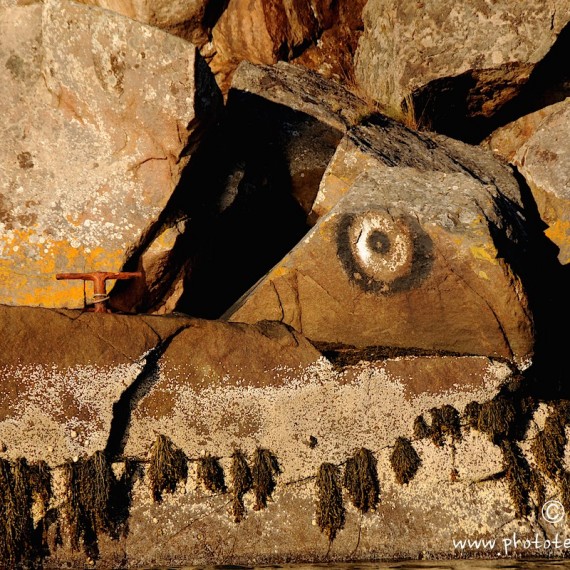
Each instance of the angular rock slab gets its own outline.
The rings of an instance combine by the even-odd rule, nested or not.
[[[558,104],[556,110],[543,121],[540,126],[517,152],[512,161],[524,177],[531,190],[541,217],[548,226],[544,233],[559,249],[558,260],[564,265],[570,263],[570,138],[568,133],[570,124],[570,97]]]
[[[109,11],[60,0],[50,0],[46,3],[0,7],[0,89],[3,118],[0,141],[0,303],[70,308],[83,306],[84,289],[80,282],[56,282],[56,272],[119,271],[131,251],[138,247],[167,203],[187,161],[188,150],[197,142],[197,128],[208,118],[216,90],[210,73],[192,45],[160,30],[143,25]]]
[[[474,0],[458,3],[451,0],[397,3],[386,0],[370,0],[363,11],[364,29],[355,59],[355,74],[360,87],[371,97],[399,114],[404,102],[410,107],[410,98],[433,84],[432,98],[444,93],[450,86],[439,80],[462,80],[457,84],[465,87],[466,111],[469,116],[489,116],[519,92],[537,63],[546,55],[562,29],[570,20],[570,7],[566,0],[554,0],[538,4],[529,9],[527,4],[510,0],[487,2]]]
[[[523,287],[508,260],[519,261],[525,247],[524,218],[518,188],[512,176],[488,154],[440,136],[441,144],[396,126],[390,137],[389,121],[381,125],[358,128],[343,140],[325,175],[316,203],[321,218],[305,238],[224,316],[232,321],[254,322],[264,318],[288,323],[313,341],[350,344],[360,347],[379,345],[506,357],[521,363],[532,356],[534,342],[532,321]]]
[[[506,125],[497,129],[481,142],[481,146],[490,150],[497,156],[504,160],[513,164],[515,156],[521,147],[540,129],[542,125],[550,116],[558,111],[567,104],[564,100],[525,115]]]

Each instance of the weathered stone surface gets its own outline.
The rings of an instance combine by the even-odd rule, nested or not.
[[[361,446],[371,449],[377,458],[381,492],[380,505],[362,518],[361,538],[358,544],[360,514],[345,495],[346,525],[334,541],[328,559],[393,557],[393,553],[414,557],[428,545],[431,553],[453,555],[451,536],[454,532],[479,535],[508,522],[513,526],[508,499],[496,488],[472,485],[474,481],[501,469],[500,454],[485,438],[472,434],[457,444],[455,463],[448,448],[438,448],[428,441],[414,443],[423,463],[415,479],[405,487],[396,483],[389,461],[391,447],[398,435],[411,438],[414,418],[432,408],[448,402],[461,411],[469,401],[488,399],[509,374],[508,366],[483,358],[410,358],[369,362],[337,372],[323,359],[296,372],[284,366],[276,379],[268,382],[252,374],[248,382],[241,381],[241,373],[228,370],[224,380],[201,386],[201,373],[178,371],[171,361],[158,381],[134,411],[127,450],[129,454],[145,453],[157,432],[167,434],[190,456],[192,467],[187,485],[158,505],[149,506],[147,483],[142,479],[135,488],[127,551],[141,565],[155,564],[168,551],[187,563],[243,563],[312,560],[322,560],[330,545],[314,521],[316,505],[315,476],[321,462],[340,464]],[[250,460],[258,445],[275,453],[282,469],[274,496],[265,510],[253,511],[253,495],[245,495],[246,518],[238,525],[233,522],[230,494],[213,494],[206,491],[196,477],[196,463],[205,453],[220,458],[230,490],[231,453],[240,448]],[[142,539],[150,533],[157,538],[151,549]],[[455,484],[448,481],[455,464],[459,473]],[[313,448],[309,445],[311,436],[317,440]],[[154,527],[148,520],[155,516]],[[440,385],[432,384],[436,376]]]
[[[192,45],[160,30],[143,25],[115,13],[62,0],[50,0],[44,3],[0,7],[0,90],[4,120],[0,129],[0,224],[0,303],[60,307],[82,307],[84,292],[80,282],[56,282],[55,273],[100,270],[119,271],[131,252],[141,245],[169,199],[202,127],[216,105],[216,88],[209,70]]]
[[[279,320],[289,324],[312,340],[353,344],[357,346],[383,345],[501,356],[523,362],[532,355],[534,339],[527,298],[515,270],[526,245],[524,218],[518,186],[509,171],[493,159],[491,154],[449,139],[416,134],[384,118],[377,124],[368,124],[351,131],[340,144],[326,174],[315,205],[316,214],[323,216],[303,240],[224,316],[233,321]]]
[[[259,64],[273,64],[280,60],[292,60],[309,48],[310,53],[299,61],[308,67],[321,72],[330,77],[335,75],[343,80],[352,75],[352,58],[361,30],[361,14],[364,2],[342,0],[338,2],[300,0],[235,0],[230,2],[212,31],[212,42],[213,56],[210,63],[222,86],[229,86],[232,74],[239,62],[244,60]],[[342,48],[330,46],[333,37],[342,42]]]
[[[437,111],[455,118],[456,111],[472,117],[488,117],[518,93],[537,63],[546,55],[562,29],[570,20],[570,6],[566,0],[552,0],[538,4],[529,9],[527,4],[505,0],[492,2],[477,0],[462,2],[431,0],[420,2],[395,3],[384,0],[370,0],[363,11],[364,32],[360,40],[355,60],[355,72],[358,83],[368,95],[396,113],[401,115],[402,104],[416,108],[416,120],[420,121],[424,108],[433,108],[439,100],[445,101]],[[445,118],[435,117],[442,124]]]
[[[115,413],[113,406],[134,382],[144,382],[147,376],[152,376],[151,359],[162,356],[160,366],[172,367],[177,373],[195,379],[202,388],[224,382],[227,375],[246,383],[253,377],[264,385],[277,380],[281,371],[296,372],[320,358],[320,353],[301,336],[278,323],[267,323],[254,326],[202,321],[185,317],[162,317],[85,313],[72,311],[58,312],[49,309],[0,307],[0,321],[3,333],[0,343],[0,441],[6,448],[5,456],[12,458],[25,456],[30,460],[44,459],[54,466],[74,456],[88,455],[109,445],[111,425]],[[140,453],[146,444],[146,440],[134,445]],[[252,363],[251,354],[257,355]],[[166,397],[164,403],[172,400]]]
[[[145,24],[152,25],[188,40],[197,45],[202,45],[207,41],[211,26],[212,7],[216,2],[212,0],[173,1],[169,0],[77,0],[81,3],[92,6],[98,6],[116,12]]]
[[[315,73],[308,71],[301,66],[280,61],[274,65],[254,65],[248,62],[243,62],[238,67],[232,81],[232,89],[252,93],[273,102],[307,114],[340,131],[345,132],[347,128],[356,124],[372,112],[370,105],[340,84],[327,80]]]
[[[548,227],[545,231],[546,236],[560,248],[558,259],[563,264],[570,264],[570,141],[568,135],[570,120],[570,97],[558,104],[554,112],[545,119],[515,155],[512,162],[516,165],[530,187],[541,217]]]
[[[539,129],[548,118],[567,104],[565,100],[545,107],[522,117],[496,130],[483,141],[480,145],[491,150],[494,154],[506,161],[513,163],[515,155],[519,150]]]

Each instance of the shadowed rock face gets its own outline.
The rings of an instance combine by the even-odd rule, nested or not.
[[[0,303],[64,307],[83,307],[84,289],[79,283],[67,284],[55,281],[55,273],[90,270],[118,271],[151,230],[168,201],[198,136],[199,127],[209,120],[220,101],[213,78],[193,46],[166,33],[104,10],[56,0],[44,3],[0,8],[2,62],[0,69],[3,116],[0,141],[0,249]]]
[[[554,45],[558,35],[570,20],[570,9],[564,0],[545,3],[531,7],[508,0],[485,2],[477,0],[459,3],[448,1],[409,2],[396,4],[383,0],[372,0],[367,4],[363,14],[365,29],[360,41],[355,60],[355,72],[358,84],[369,96],[394,113],[402,116],[402,109],[407,108],[408,119],[463,140],[476,140],[484,122],[520,93],[535,67]]]
[[[570,260],[569,238],[570,234],[570,221],[568,217],[568,205],[570,183],[567,164],[568,149],[567,138],[567,130],[570,105],[570,98],[526,115],[494,131],[482,144],[488,147],[497,155],[517,168],[529,188],[541,219],[547,226],[544,232],[547,238],[559,249],[558,258],[561,264],[567,265]]]
[[[568,139],[568,125],[570,118],[570,99],[567,98],[540,126],[517,152],[513,161],[528,184],[535,200],[542,220],[549,226],[544,233],[559,249],[558,258],[561,264],[566,265],[570,262],[570,167],[569,163],[570,147]]]

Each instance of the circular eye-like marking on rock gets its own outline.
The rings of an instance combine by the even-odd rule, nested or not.
[[[344,215],[339,222],[337,235],[338,255],[350,281],[356,284],[366,291],[384,294],[399,292],[418,286],[429,272],[432,264],[432,246],[431,239],[421,228],[416,220],[408,216],[393,217],[388,212],[380,210]]]

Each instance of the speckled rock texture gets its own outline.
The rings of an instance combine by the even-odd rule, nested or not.
[[[321,354],[301,336],[279,323],[262,323],[253,326],[204,321],[181,316],[162,317],[85,313],[34,308],[13,308],[0,306],[3,335],[0,341],[0,383],[0,440],[6,449],[5,456],[14,459],[23,455],[30,460],[44,459],[54,466],[74,456],[88,455],[108,445],[115,404],[130,386],[152,376],[152,362],[160,358],[160,366],[170,367],[183,377],[198,378],[198,385],[205,388],[223,380],[228,374],[245,382],[253,378],[264,384],[276,381],[278,370],[296,371],[316,361]],[[139,455],[147,443],[134,443]],[[165,396],[162,406],[172,399]],[[256,360],[250,361],[250,354],[256,354]]]
[[[199,132],[215,113],[217,89],[213,77],[194,46],[167,33],[106,10],[60,0],[0,7],[0,89],[3,120],[0,130],[0,303],[70,308],[84,306],[84,289],[80,282],[56,282],[55,273],[78,271],[119,271],[131,253],[145,243],[178,182],[182,170],[199,138]]]
[[[549,226],[544,233],[559,249],[558,260],[564,265],[570,263],[570,142],[568,134],[568,127],[570,123],[570,97],[556,106],[556,110],[546,118],[516,153],[512,161],[525,179],[531,190],[542,220]]]
[[[352,344],[360,347],[378,345],[408,347],[512,358],[521,363],[533,356],[534,332],[526,294],[517,272],[527,246],[524,212],[518,186],[511,173],[488,153],[445,138],[417,134],[388,119],[381,117],[351,130],[341,142],[325,174],[312,212],[318,221],[309,234],[224,316],[233,321],[254,322],[261,318],[279,320],[289,324],[314,341]]]
[[[369,0],[363,13],[364,32],[360,39],[355,60],[355,72],[358,84],[367,95],[395,113],[400,113],[402,104],[410,108],[415,106],[413,99],[425,92],[433,100],[444,97],[449,90],[461,89],[466,113],[471,116],[490,116],[517,94],[528,79],[535,66],[545,55],[554,43],[558,34],[570,20],[570,6],[566,0],[550,0],[532,5],[510,0],[472,0],[461,2],[434,0],[395,3],[387,0]],[[423,108],[418,108],[416,119],[420,119]],[[449,106],[441,112],[454,112]]]

